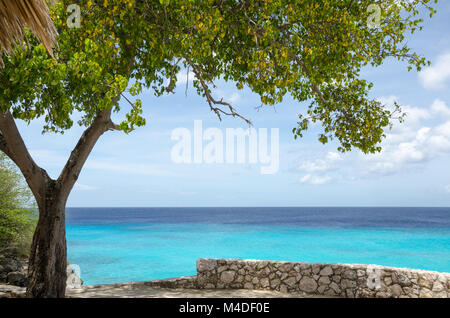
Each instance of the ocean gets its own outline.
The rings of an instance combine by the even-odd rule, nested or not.
[[[380,265],[450,272],[450,208],[392,208],[388,207],[372,208],[319,207],[277,208],[273,207],[257,208],[68,208],[66,217],[68,254],[69,263],[78,265],[85,285],[151,280],[196,274],[196,259],[201,258],[233,258],[279,260],[302,262],[324,262]]]

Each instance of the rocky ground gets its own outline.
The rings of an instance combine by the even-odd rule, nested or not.
[[[170,288],[169,280],[166,285],[159,284],[166,287],[157,287],[158,283],[153,284],[143,283],[137,283],[90,286],[84,286],[81,288],[67,288],[67,297],[84,298],[201,298],[205,297],[214,298],[294,298],[317,297],[300,293],[284,293],[276,291],[250,290],[239,289],[235,290],[205,289],[183,288]],[[17,260],[13,258],[5,257],[0,257],[0,298],[16,298],[25,297],[25,293],[27,281],[27,260]]]
[[[27,260],[19,260],[9,257],[0,257],[0,284],[8,284],[21,287],[25,287],[27,284],[27,272],[28,268],[27,264]]]
[[[86,286],[79,289],[67,289],[66,297],[77,298],[323,298],[323,296],[311,295],[300,293],[284,293],[276,291],[235,289],[194,289],[172,288],[163,288],[132,284],[121,284],[120,286],[116,285]],[[25,288],[21,287],[0,284],[0,298],[11,298],[24,297],[25,292]]]

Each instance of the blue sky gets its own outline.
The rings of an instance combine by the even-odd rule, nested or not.
[[[364,69],[363,77],[374,82],[372,96],[388,103],[397,100],[408,114],[406,122],[394,126],[383,143],[383,152],[376,155],[364,155],[357,150],[344,154],[337,153],[337,143],[323,145],[317,141],[318,129],[314,127],[301,139],[294,140],[291,130],[296,126],[297,114],[307,108],[307,103],[300,103],[288,98],[274,108],[267,107],[257,110],[259,98],[248,90],[237,90],[232,83],[219,82],[215,95],[231,102],[244,115],[251,119],[256,128],[279,128],[280,154],[280,168],[276,174],[260,174],[260,164],[177,164],[171,161],[171,150],[176,143],[171,138],[172,131],[179,126],[193,130],[195,120],[202,120],[204,129],[215,126],[225,132],[225,128],[249,127],[239,119],[224,118],[222,122],[211,112],[205,100],[197,95],[190,84],[186,95],[186,75],[181,75],[176,94],[157,98],[148,90],[141,95],[147,125],[128,135],[118,132],[106,132],[94,149],[68,201],[68,206],[76,207],[187,206],[450,206],[450,54],[450,1],[439,2],[437,15],[430,20],[426,20],[424,30],[408,40],[410,46],[417,52],[432,60],[432,65],[420,73],[407,71],[406,64],[390,59],[381,67]],[[53,177],[57,177],[83,130],[75,126],[63,135],[41,134],[42,122],[36,121],[29,125],[19,121],[19,128],[33,157]],[[128,109],[127,102],[121,101],[122,107]],[[121,118],[118,114],[115,120],[119,122]]]

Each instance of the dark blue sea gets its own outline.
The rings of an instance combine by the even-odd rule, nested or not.
[[[307,262],[328,262],[372,264],[450,272],[450,208],[400,208],[380,207],[374,208],[318,207],[282,208],[269,207],[265,208],[68,208],[66,218],[69,262],[80,266],[82,277],[86,285],[149,280],[196,274],[196,258],[234,258],[280,260]]]

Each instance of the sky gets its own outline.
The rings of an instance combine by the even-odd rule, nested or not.
[[[381,145],[383,149],[381,153],[366,156],[357,150],[342,154],[337,151],[338,144],[334,142],[324,145],[316,140],[320,130],[314,125],[301,139],[293,139],[292,130],[296,125],[298,114],[306,109],[308,102],[300,103],[288,97],[276,106],[259,108],[259,97],[246,89],[238,91],[233,83],[217,82],[216,96],[232,103],[241,114],[252,120],[261,142],[260,128],[270,133],[278,129],[279,139],[279,168],[272,174],[262,174],[260,156],[255,164],[246,159],[244,163],[208,163],[203,160],[194,161],[194,152],[189,163],[176,163],[173,154],[182,139],[172,139],[181,131],[190,131],[193,138],[195,121],[201,121],[204,134],[208,128],[223,134],[224,148],[227,142],[226,129],[239,128],[248,129],[248,124],[236,118],[224,118],[221,122],[210,110],[205,100],[197,95],[185,72],[180,74],[175,94],[156,98],[151,90],[142,92],[141,98],[147,125],[127,135],[121,132],[108,132],[103,135],[92,152],[68,200],[68,207],[124,207],[289,206],[450,206],[450,29],[450,1],[442,0],[437,6],[438,14],[424,22],[424,30],[408,38],[409,47],[431,60],[432,64],[419,73],[407,70],[407,64],[391,59],[378,68],[364,68],[362,77],[375,83],[370,96],[390,105],[396,100],[408,115],[404,123],[396,123]],[[52,177],[57,178],[83,130],[76,125],[63,135],[51,133],[42,134],[42,121],[37,120],[30,124],[18,122],[19,129],[33,157]],[[278,138],[269,138],[268,154],[274,149],[269,145]],[[118,113],[113,119],[119,123],[124,114]],[[129,106],[123,99],[120,106],[126,111]],[[204,151],[208,141],[203,141]]]

